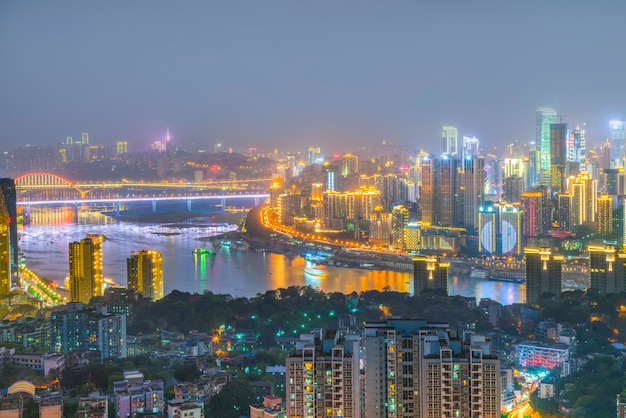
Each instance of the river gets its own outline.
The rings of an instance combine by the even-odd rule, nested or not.
[[[33,208],[31,215],[32,222],[20,229],[20,249],[26,260],[26,265],[39,274],[63,285],[69,268],[68,253],[68,243],[82,239],[88,233],[105,235],[106,239],[103,244],[103,274],[121,285],[126,285],[126,260],[131,252],[149,249],[158,250],[163,255],[164,294],[176,290],[191,292],[211,292],[246,297],[252,297],[267,290],[287,287],[309,285],[327,292],[338,292],[347,293],[386,288],[396,291],[412,293],[412,273],[325,266],[326,272],[324,276],[312,276],[304,273],[305,260],[300,257],[290,257],[286,255],[237,250],[224,247],[218,248],[215,255],[207,257],[205,264],[194,261],[193,249],[204,245],[199,239],[223,231],[210,224],[215,223],[215,215],[193,220],[181,224],[167,225],[121,222],[103,215],[97,210],[85,207],[77,209],[70,206],[53,207]],[[525,299],[525,284],[474,279],[467,277],[450,276],[449,291],[451,295],[493,299],[503,304],[522,303]]]

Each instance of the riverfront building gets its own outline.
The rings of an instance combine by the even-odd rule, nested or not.
[[[17,199],[16,188],[14,179],[8,178],[0,178],[0,190],[4,200],[4,206],[8,216],[7,222],[2,224],[8,226],[9,251],[11,286],[15,286],[19,285],[18,270],[18,251],[17,214]]]
[[[563,255],[553,255],[549,248],[525,248],[526,264],[526,304],[533,304],[540,298],[542,294],[550,294],[558,297],[561,293],[562,281],[562,269]]]
[[[128,289],[136,290],[141,295],[145,298],[149,298],[155,301],[163,298],[163,285],[162,256],[157,250],[144,250],[137,252],[131,252],[131,256],[127,260],[127,281]]]
[[[97,296],[102,296],[102,242],[103,238],[101,235],[87,234],[87,237],[79,242],[71,242],[69,245],[69,262],[70,270],[69,274],[70,288],[70,301],[88,304],[92,297]]]
[[[448,271],[450,264],[449,262],[443,262],[436,256],[432,255],[422,256],[413,256],[414,276],[414,295],[418,295],[428,289],[433,290],[443,290],[447,296],[448,294]]]
[[[617,293],[626,291],[626,254],[618,252],[617,247],[610,245],[589,245],[588,250],[589,253],[590,289],[600,294]]]
[[[321,329],[319,333],[301,335],[301,339],[296,346],[296,352],[288,356],[286,360],[287,386],[286,394],[287,404],[287,412],[286,416],[294,418],[316,417],[320,416],[354,418],[361,417],[361,392],[359,361],[359,337],[355,335],[348,335],[342,336],[338,331],[328,331],[323,335]]]
[[[10,233],[10,216],[6,205],[4,196],[0,193],[0,296],[8,294],[11,290],[11,274],[12,268]]]

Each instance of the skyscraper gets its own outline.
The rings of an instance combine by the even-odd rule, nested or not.
[[[448,270],[451,263],[440,261],[439,257],[432,255],[422,256],[424,255],[413,256],[414,276],[414,295],[418,295],[422,293],[426,290],[439,290],[444,291],[447,296],[448,294]]]
[[[478,225],[478,209],[484,202],[484,183],[485,179],[484,162],[484,157],[467,156],[463,160],[463,215],[463,224],[466,229],[475,229]]]
[[[612,245],[589,245],[588,249],[589,255],[590,290],[598,293],[602,295],[612,293],[620,293],[626,291],[626,254],[618,252],[617,248]]]
[[[577,127],[571,131],[569,140],[568,145],[568,161],[576,162],[581,164],[585,162],[586,158],[586,135],[585,130],[579,126],[575,126]]]
[[[0,193],[0,296],[8,294],[11,290],[11,266],[12,262],[11,258],[10,227],[10,219],[3,195]]]
[[[10,265],[11,286],[19,286],[18,267],[18,258],[19,254],[18,247],[17,218],[17,199],[16,188],[14,180],[10,178],[0,178],[0,189],[4,198],[4,202],[8,215],[9,238],[10,246],[10,251],[9,255]]]
[[[526,303],[531,305],[537,302],[542,294],[548,294],[559,297],[561,293],[562,283],[562,269],[563,255],[553,255],[549,248],[525,248],[526,264]]]
[[[463,136],[463,146],[461,159],[465,159],[469,156],[479,156],[479,139],[475,136]]]
[[[69,245],[69,260],[70,302],[81,302],[87,305],[93,296],[102,296],[102,256],[101,247],[102,237],[98,235],[89,235],[79,242],[71,242]]]
[[[145,298],[149,298],[155,301],[163,298],[163,285],[162,258],[161,254],[155,250],[144,250],[137,252],[131,252],[131,256],[127,260],[127,285],[129,289],[135,290]]]
[[[567,147],[569,135],[569,125],[565,123],[554,123],[550,125],[550,185],[553,196],[566,190],[566,181],[567,175],[566,171],[567,163]]]
[[[536,109],[536,142],[539,147],[540,155],[540,167],[541,177],[540,179],[542,184],[549,184],[550,165],[551,157],[550,124],[557,123],[557,115],[553,108],[547,107],[541,107]]]
[[[610,152],[610,158],[612,162],[615,161],[618,167],[623,165],[621,161],[624,157],[624,153],[626,149],[626,121],[622,120],[615,120],[610,122],[609,130]]]
[[[598,235],[602,237],[606,237],[612,234],[613,230],[613,197],[609,195],[605,194],[601,194],[597,200],[598,215],[597,228]]]
[[[403,206],[397,206],[392,209],[391,223],[392,245],[396,248],[403,249],[405,248],[407,239],[406,238],[407,227],[409,222],[409,212],[407,208]]]
[[[322,335],[321,329],[319,333],[301,335],[300,340],[296,345],[296,352],[286,357],[287,389],[286,387],[287,417],[334,417],[357,418],[361,417],[361,393],[359,361],[359,337],[355,335],[343,335],[336,331],[328,331]]]
[[[442,152],[451,156],[456,156],[460,154],[459,150],[458,135],[458,131],[456,127],[443,125],[442,130]]]

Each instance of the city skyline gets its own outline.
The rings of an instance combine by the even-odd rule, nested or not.
[[[441,138],[442,125],[457,126],[460,136],[477,136],[485,146],[496,144],[502,147],[516,139],[523,142],[534,139],[536,107],[551,106],[572,126],[585,123],[591,145],[609,137],[609,121],[625,118],[626,99],[617,88],[624,59],[614,53],[623,4],[616,2],[590,5],[584,2],[553,3],[529,2],[512,5],[490,2],[479,5],[411,3],[393,6],[380,3],[326,2],[305,5],[286,2],[231,4],[191,3],[185,8],[163,2],[89,5],[69,1],[50,5],[43,3],[4,3],[0,8],[0,49],[6,59],[0,75],[8,81],[0,105],[0,121],[4,127],[0,143],[5,148],[14,144],[54,144],[89,131],[92,143],[111,144],[122,139],[134,147],[164,139],[167,126],[177,146],[209,149],[216,141],[235,149],[321,146],[331,152],[378,144],[382,140],[419,149]],[[556,30],[555,21],[561,21],[572,30]]]

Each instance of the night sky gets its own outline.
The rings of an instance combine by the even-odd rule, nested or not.
[[[103,144],[125,139],[136,150],[157,139],[164,139],[167,126],[176,145],[192,148],[209,148],[217,141],[238,151],[246,148],[303,150],[316,145],[326,154],[379,143],[384,138],[393,143],[408,144],[414,149],[438,147],[443,123],[457,126],[461,135],[477,135],[484,144],[506,145],[515,139],[533,140],[536,106],[553,106],[572,126],[586,121],[589,141],[596,144],[608,136],[608,120],[626,117],[626,1],[336,1],[186,1],[39,1],[1,0],[0,6],[0,150],[20,144],[55,144],[89,131],[91,143]]]

